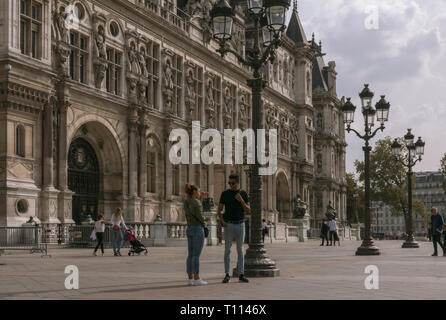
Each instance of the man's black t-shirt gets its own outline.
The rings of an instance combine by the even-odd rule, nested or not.
[[[238,192],[241,196],[247,205],[249,202],[248,194],[243,190],[234,191],[230,189],[228,189],[221,194],[220,203],[225,206],[225,211],[223,217],[224,221],[237,221],[244,220],[245,217],[243,208],[241,204],[235,197]]]

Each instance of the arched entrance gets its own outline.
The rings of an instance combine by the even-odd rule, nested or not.
[[[279,213],[279,222],[284,222],[285,224],[288,220],[292,218],[291,205],[291,200],[289,184],[286,175],[281,171],[276,178],[276,208]]]
[[[81,138],[77,138],[71,143],[68,156],[68,188],[75,193],[73,196],[72,210],[73,220],[78,224],[80,224],[82,215],[89,213],[94,220],[97,216],[98,212],[99,184],[99,170],[98,159],[94,150],[90,144],[85,140]]]

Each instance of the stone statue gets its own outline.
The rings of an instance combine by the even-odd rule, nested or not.
[[[65,22],[67,18],[69,15],[66,11],[65,13],[65,9],[62,5],[59,9],[59,12],[55,11],[54,16],[54,22],[57,32],[58,36],[58,40],[67,43],[69,43],[69,38],[68,29],[66,26]]]
[[[326,217],[330,220],[335,219],[336,217],[336,210],[332,207],[332,203],[330,200],[328,206],[327,204],[327,208]]]
[[[137,54],[134,46],[132,44],[129,48],[128,53],[128,61],[129,71],[136,74],[140,74],[139,63],[138,64]]]
[[[102,26],[99,26],[96,35],[95,43],[96,45],[96,52],[97,58],[104,59],[106,59],[105,38],[105,34],[104,29]]]
[[[141,76],[146,77],[148,76],[148,72],[147,68],[146,59],[145,53],[143,49],[141,49],[141,50],[137,55],[138,60],[140,69],[140,72]]]
[[[192,70],[189,70],[189,72],[186,78],[186,97],[192,100],[195,100],[196,95],[195,90],[195,81]]]
[[[293,202],[294,204],[293,215],[293,219],[299,219],[304,217],[307,211],[307,205],[303,200],[302,202],[301,197],[299,194],[294,198]]]
[[[164,85],[165,89],[169,89],[173,91],[174,87],[173,76],[172,68],[171,67],[170,60],[166,60],[165,66],[164,69]]]

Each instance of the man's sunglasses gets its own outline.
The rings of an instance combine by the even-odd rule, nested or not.
[[[232,185],[236,185],[236,183],[234,182],[230,182],[227,184]]]

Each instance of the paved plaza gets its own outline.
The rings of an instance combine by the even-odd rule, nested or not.
[[[223,275],[223,247],[205,247],[201,261],[202,277],[210,284],[204,287],[187,287],[186,282],[185,267],[186,249],[181,247],[167,248],[149,248],[150,254],[146,256],[130,256],[114,257],[109,249],[105,257],[93,257],[89,249],[50,249],[51,258],[41,258],[39,254],[11,253],[0,257],[0,299],[181,299],[203,300],[210,299],[258,299],[262,300],[319,299],[440,299],[446,297],[446,257],[431,257],[432,247],[431,242],[420,242],[420,249],[400,249],[401,241],[388,241],[376,242],[382,250],[382,255],[374,257],[356,257],[353,252],[360,243],[355,241],[344,241],[341,247],[319,247],[319,242],[314,240],[307,243],[266,244],[269,254],[276,261],[281,272],[280,278],[250,279],[250,284],[241,284],[233,278],[231,283],[224,285],[221,282]],[[66,290],[64,284],[66,276],[64,272],[67,265],[75,265],[79,268],[80,286],[79,290]],[[364,281],[368,275],[363,272],[367,265],[376,265],[379,270],[379,290],[365,290]],[[233,250],[231,263],[235,265],[236,254]]]

